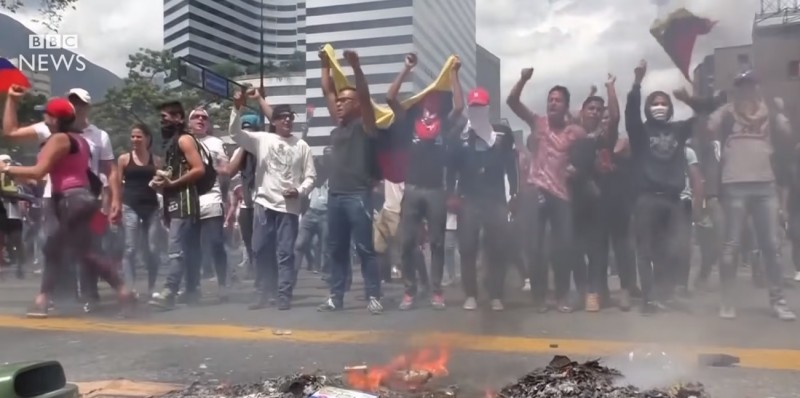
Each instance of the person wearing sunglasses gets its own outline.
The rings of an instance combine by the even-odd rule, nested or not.
[[[260,285],[258,300],[248,308],[255,310],[265,308],[275,299],[279,310],[290,310],[293,290],[296,280],[294,248],[298,232],[301,198],[307,196],[314,187],[316,172],[310,147],[304,140],[292,134],[295,114],[287,104],[271,107],[257,90],[247,89],[235,94],[229,129],[232,139],[245,150],[261,160],[256,169],[252,247],[257,275]],[[248,97],[257,99],[270,121],[269,133],[244,131],[241,127],[241,111]]]

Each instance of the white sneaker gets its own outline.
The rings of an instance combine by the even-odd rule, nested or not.
[[[477,309],[477,303],[475,298],[473,297],[468,297],[465,301],[463,308],[465,310],[472,311]]]
[[[504,310],[504,306],[501,300],[497,299],[492,299],[491,302],[491,309],[494,311],[502,311]]]
[[[800,271],[797,271],[793,279],[795,280],[793,281],[800,282]]]
[[[524,284],[522,288],[522,291],[528,292],[531,291],[531,286],[530,279],[526,278],[524,281]]]

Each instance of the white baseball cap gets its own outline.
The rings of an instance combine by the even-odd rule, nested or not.
[[[76,96],[83,102],[90,105],[91,103],[91,97],[89,93],[89,92],[84,89],[80,88],[73,88],[68,91],[67,96],[67,97]]]
[[[0,154],[0,161],[5,162],[10,162],[12,159],[10,155],[6,154]]]

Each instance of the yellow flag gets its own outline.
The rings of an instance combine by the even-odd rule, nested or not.
[[[402,102],[402,106],[407,109],[419,102],[429,93],[433,91],[452,91],[451,74],[449,73],[453,65],[456,61],[456,57],[451,55],[447,60],[436,80],[420,92],[408,99]],[[337,92],[346,87],[354,87],[349,82],[342,68],[337,59],[334,48],[330,44],[326,44],[323,49],[330,61],[335,88]],[[376,123],[379,128],[387,128],[394,122],[394,113],[388,105],[378,105],[373,99],[372,104],[375,113]]]

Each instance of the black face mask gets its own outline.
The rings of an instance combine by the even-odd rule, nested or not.
[[[166,140],[170,139],[183,130],[184,126],[183,122],[172,122],[161,126],[161,131],[162,137]]]

